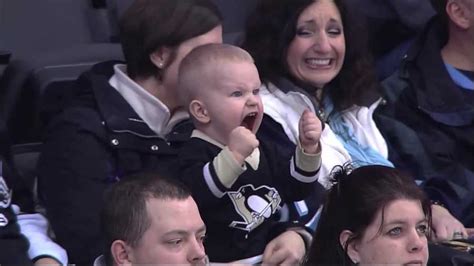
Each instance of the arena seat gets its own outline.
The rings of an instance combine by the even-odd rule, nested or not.
[[[43,103],[47,102],[49,107],[56,106],[57,111],[61,108],[62,98],[67,97],[74,80],[83,72],[98,62],[110,60],[119,60],[123,58],[120,44],[104,43],[82,44],[59,50],[40,54],[35,57],[18,58],[11,61],[0,79],[0,116],[4,119],[14,144],[40,141],[42,124],[39,114],[43,107]]]

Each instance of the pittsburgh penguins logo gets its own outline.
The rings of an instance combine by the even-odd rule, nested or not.
[[[268,218],[277,211],[281,202],[281,198],[277,190],[274,188],[263,185],[255,189],[253,185],[249,184],[239,188],[239,190],[234,192],[227,192],[227,193],[233,204],[238,214],[242,217],[243,221],[233,221],[228,225],[231,227],[249,232],[259,226],[264,220]]]
[[[12,195],[12,193],[7,186],[6,183],[1,175],[0,176],[0,208],[6,208],[9,206],[10,206]]]

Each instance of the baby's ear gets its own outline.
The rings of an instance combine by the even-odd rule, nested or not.
[[[191,115],[192,116],[199,122],[203,124],[206,124],[210,122],[210,117],[207,110],[205,104],[198,100],[194,100],[190,103],[189,107],[189,111]]]

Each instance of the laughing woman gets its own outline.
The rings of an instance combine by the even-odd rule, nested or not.
[[[265,85],[261,94],[267,116],[261,129],[264,135],[274,139],[278,138],[283,147],[290,147],[296,143],[298,129],[297,118],[306,109],[310,109],[319,114],[326,124],[321,140],[323,164],[320,174],[320,181],[325,187],[330,186],[326,177],[334,166],[349,161],[354,161],[361,165],[376,163],[386,165],[392,165],[387,159],[387,149],[385,141],[376,127],[372,117],[373,110],[378,104],[375,81],[366,47],[355,23],[350,20],[342,1],[322,0],[277,0],[269,0],[262,3],[257,10],[258,15],[251,18],[247,26],[246,37],[243,45],[254,57],[262,79]]]

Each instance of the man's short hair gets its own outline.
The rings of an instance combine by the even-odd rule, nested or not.
[[[213,71],[219,63],[234,63],[247,62],[253,64],[255,63],[251,55],[246,51],[239,47],[228,44],[206,44],[193,49],[182,61],[179,68],[179,77],[178,86],[180,97],[184,103],[184,106],[189,107],[190,103],[202,90],[208,88],[202,82],[206,82],[210,76],[208,71],[212,71],[212,75],[217,75],[218,79],[218,74]]]
[[[122,178],[119,182],[115,184],[105,193],[104,204],[101,216],[102,229],[105,237],[105,256],[107,262],[111,263],[110,248],[114,240],[123,240],[130,246],[135,247],[151,224],[150,218],[147,212],[147,200],[152,198],[166,200],[184,200],[191,196],[190,190],[184,185],[176,180],[163,177],[156,174],[147,172],[148,173],[139,173]]]

